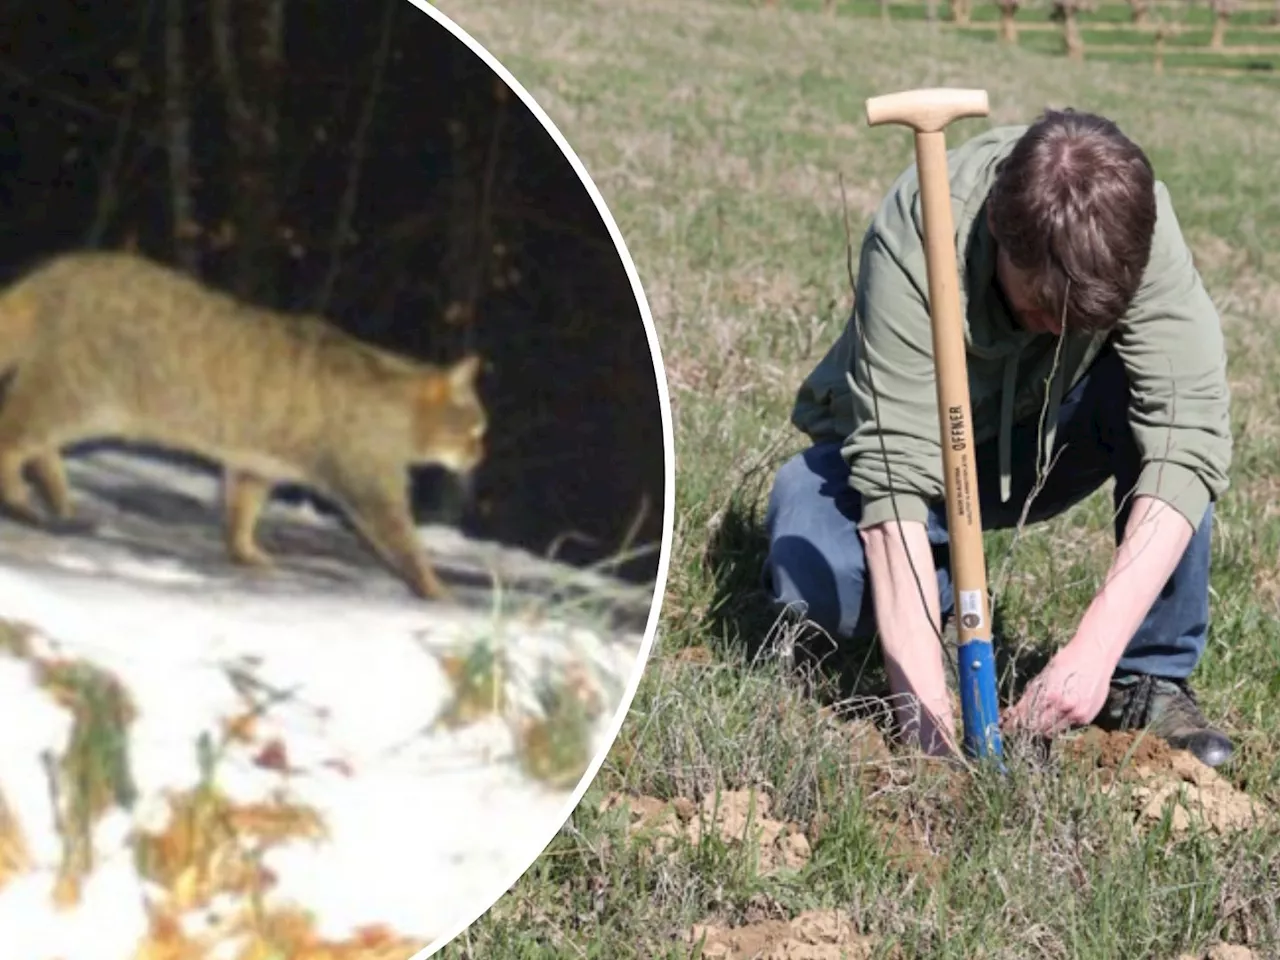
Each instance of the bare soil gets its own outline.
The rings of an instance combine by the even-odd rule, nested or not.
[[[1174,833],[1183,833],[1196,824],[1218,834],[1225,834],[1274,822],[1275,814],[1211,768],[1201,763],[1189,752],[1171,749],[1167,743],[1152,736],[1129,732],[1108,732],[1092,728],[1065,744],[1064,754],[1067,761],[1096,769],[1103,791],[1125,790],[1139,822],[1149,824],[1160,822],[1168,814]]]
[[[874,942],[858,933],[847,914],[836,910],[806,911],[791,920],[768,920],[731,929],[714,924],[697,924],[686,935],[686,941],[692,945],[701,942],[703,946],[702,956],[719,960],[866,960],[873,955]]]
[[[1151,826],[1168,816],[1174,832],[1186,832],[1194,823],[1220,834],[1247,828],[1275,815],[1194,757],[1150,735],[1089,729],[1060,743],[1064,761],[1095,774],[1101,791],[1123,791],[1139,825]],[[773,798],[763,790],[745,789],[704,796],[699,802],[683,797],[668,799],[611,793],[599,805],[602,811],[624,806],[629,809],[628,834],[648,834],[658,854],[681,842],[695,845],[710,834],[733,848],[749,843],[755,848],[761,875],[804,866],[827,824],[821,817],[806,825],[773,817]],[[684,932],[689,945],[702,944],[704,957],[732,960],[854,960],[872,956],[875,941],[861,934],[843,911],[813,910],[789,918],[782,908],[764,902],[748,905],[744,921],[736,925],[711,917]],[[902,870],[934,880],[947,868],[947,837],[939,833],[937,819],[907,800],[923,800],[896,784],[908,771],[893,762],[891,752],[874,724],[859,721],[849,724],[851,751],[864,770],[871,812],[881,829],[885,856]],[[1187,954],[1177,960],[1254,960],[1248,947],[1219,943],[1202,956]],[[962,770],[946,779],[936,802],[954,802],[968,780]]]
[[[774,819],[770,814],[772,802],[768,793],[751,790],[737,790],[707,796],[699,803],[683,798],[665,801],[650,797],[612,793],[605,798],[600,807],[602,811],[624,805],[630,808],[630,834],[645,833],[655,838],[655,849],[661,854],[679,839],[696,846],[709,833],[731,847],[749,843],[758,850],[760,872],[767,875],[781,868],[797,869],[807,862],[811,854],[809,839],[799,824]]]
[[[1248,947],[1242,945],[1221,943],[1215,945],[1202,955],[1189,953],[1181,955],[1177,960],[1261,960],[1262,955],[1256,953]]]

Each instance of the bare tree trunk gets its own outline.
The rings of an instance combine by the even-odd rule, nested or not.
[[[1069,9],[1064,12],[1064,39],[1066,55],[1070,59],[1076,61],[1084,61],[1084,46],[1079,28],[1076,10]]]
[[[1018,40],[1017,24],[1015,19],[1018,8],[1015,3],[1005,2],[1000,5],[1000,28],[999,37],[1002,42],[1016,45]]]
[[[1131,16],[1133,23],[1138,26],[1144,26],[1148,23],[1149,7],[1149,0],[1130,0]]]
[[[1276,0],[1271,18],[1272,25],[1280,26],[1280,0]]]
[[[1215,4],[1213,28],[1209,44],[1210,49],[1218,50],[1223,47],[1230,14],[1229,10],[1224,7]]]
[[[1157,30],[1155,46],[1154,61],[1154,70],[1157,75],[1163,75],[1164,71],[1164,60],[1166,33],[1165,29],[1162,27]]]
[[[244,297],[272,301],[276,293],[275,235],[279,227],[277,190],[278,134],[278,102],[283,63],[284,0],[238,0],[233,20],[231,0],[212,0],[210,8],[214,55],[225,98],[229,131],[235,158],[230,183],[234,184],[234,221],[236,265],[231,278],[232,290]]]
[[[969,25],[971,16],[971,0],[952,0],[951,6],[953,21],[958,25]]]
[[[936,23],[938,19],[938,14],[939,0],[926,0],[926,18],[929,23]]]
[[[886,23],[890,22],[890,0],[880,0],[879,9],[880,7],[880,15],[882,22]]]
[[[164,45],[165,55],[165,93],[164,106],[170,180],[170,227],[175,256],[179,266],[192,275],[199,274],[199,256],[195,241],[200,232],[192,199],[191,126],[186,69],[184,0],[166,0]]]
[[[490,265],[493,259],[491,220],[499,163],[503,158],[502,141],[509,90],[495,77],[494,97],[497,103],[491,114],[492,124],[486,132],[473,123],[454,122],[450,124],[453,156],[451,162],[455,173],[448,191],[450,209],[448,249],[444,273],[449,277],[446,287],[445,321],[464,330],[464,336],[469,336],[486,283],[490,277]],[[482,144],[478,134],[488,133]]]
[[[834,15],[837,11],[838,0],[824,0],[823,8],[825,13],[829,15]]]

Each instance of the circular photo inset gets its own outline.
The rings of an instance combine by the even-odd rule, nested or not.
[[[400,0],[318,5],[286,0],[128,0],[114,6],[22,7],[0,73],[0,517],[0,953],[18,960],[178,960],[191,957],[404,960],[456,931],[504,893],[562,825],[616,734],[648,655],[672,537],[672,426],[658,345],[639,279],[616,225],[579,160],[514,77],[439,12]]]

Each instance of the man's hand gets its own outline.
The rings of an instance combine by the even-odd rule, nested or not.
[[[1073,726],[1088,724],[1098,714],[1105,702],[1114,665],[1113,661],[1078,638],[1055,654],[1041,673],[1028,685],[1018,703],[1006,712],[1005,723],[1010,729],[1023,729],[1050,737]]]
[[[1112,674],[1127,645],[1182,556],[1193,533],[1190,523],[1166,504],[1147,496],[1136,497],[1123,539],[1103,586],[1088,608],[1073,639],[1052,658],[1044,670],[1028,686],[1019,702],[1006,713],[1005,721],[1011,728],[1023,727],[1050,737],[1073,725],[1090,724],[1105,703]]]

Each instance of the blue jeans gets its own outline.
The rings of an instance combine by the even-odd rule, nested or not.
[[[785,463],[776,476],[764,520],[769,543],[762,580],[777,610],[801,615],[828,632],[836,642],[871,638],[876,628],[862,541],[856,528],[861,515],[861,496],[848,484],[849,472],[836,442],[817,443]],[[1109,478],[1115,476],[1116,536],[1118,542],[1130,513],[1131,492],[1142,464],[1126,416],[1130,390],[1120,358],[1108,346],[1061,404],[1054,450],[1067,444],[1071,451],[1056,462],[1026,519],[1029,524],[1055,517],[1097,490]],[[1213,508],[1211,504],[1180,561],[1129,644],[1117,668],[1117,674],[1143,673],[1183,680],[1193,672],[1205,649],[1209,612],[1209,577]],[[980,509],[984,530],[1015,527],[1034,483],[1038,425],[1034,416],[1013,428],[1011,497],[1003,505],[999,498],[998,450],[994,439],[976,449]],[[931,506],[926,529],[937,567],[937,582],[944,618],[953,611],[953,591],[950,577],[945,503]]]

